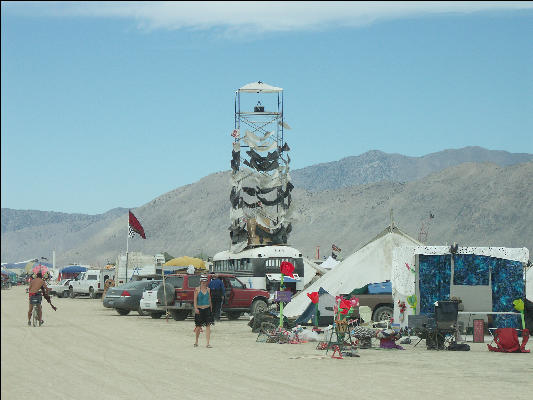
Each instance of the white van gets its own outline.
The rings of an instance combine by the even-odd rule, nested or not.
[[[79,295],[88,295],[92,298],[97,298],[103,294],[105,282],[108,279],[113,279],[114,275],[114,269],[103,269],[99,270],[96,269],[92,270],[88,270],[79,274],[75,279],[70,281],[69,287],[70,297],[73,298]]]

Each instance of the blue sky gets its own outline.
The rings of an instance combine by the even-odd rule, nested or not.
[[[258,80],[285,88],[285,119],[293,128],[286,136],[294,169],[364,153],[373,149],[412,156],[472,145],[512,152],[533,152],[533,2],[505,3],[260,3],[18,3],[2,2],[1,43],[1,207],[95,214],[117,207],[138,207],[171,190],[196,181],[209,174],[230,169],[235,89]]]

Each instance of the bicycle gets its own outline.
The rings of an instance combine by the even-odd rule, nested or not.
[[[33,327],[40,326],[40,322],[38,316],[38,309],[42,306],[38,305],[34,305],[33,307],[32,318],[32,325]]]
[[[41,323],[39,319],[39,311],[43,310],[42,309],[41,304],[37,303],[37,301],[33,302],[33,296],[32,298],[32,303],[31,303],[33,307],[32,308],[32,326],[34,327],[41,326]]]

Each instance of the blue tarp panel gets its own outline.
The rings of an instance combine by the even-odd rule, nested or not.
[[[373,283],[368,285],[368,293],[371,294],[375,294],[392,293],[392,285],[390,281],[386,281],[386,282],[377,283]]]
[[[419,290],[420,294],[419,305],[420,314],[428,315],[434,312],[434,303],[437,301],[449,300],[450,296],[451,262],[451,255],[419,255]]]

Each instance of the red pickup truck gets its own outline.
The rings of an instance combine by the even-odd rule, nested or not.
[[[166,289],[161,285],[157,290],[157,309],[161,311],[145,310],[151,313],[162,313],[165,309],[169,310],[175,320],[185,320],[192,312],[194,291],[200,284],[200,275],[177,274],[165,275]],[[225,300],[222,306],[222,312],[226,313],[228,319],[236,319],[240,317],[243,312],[255,313],[267,310],[269,299],[269,291],[248,288],[238,279],[234,275],[228,274],[218,274],[225,287]],[[208,275],[208,281],[210,281],[213,275]]]

